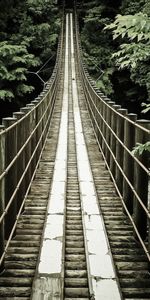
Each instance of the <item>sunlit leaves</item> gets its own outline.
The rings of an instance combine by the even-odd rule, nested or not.
[[[55,0],[27,0],[20,1],[18,0],[14,1],[2,0],[0,6],[4,9],[0,11],[1,27],[0,44],[0,99],[5,100],[6,99],[24,103],[27,100],[23,98],[26,93],[30,93],[34,88],[28,80],[32,77],[29,76],[30,71],[34,74],[45,62],[50,57],[55,53],[58,34],[60,26],[60,20],[58,16],[58,11]],[[34,84],[34,77],[31,83]],[[44,69],[42,75],[44,77]],[[50,77],[50,74],[46,75]]]
[[[135,40],[135,38],[138,42],[143,40],[146,41],[150,41],[150,16],[149,18],[146,14],[140,13],[133,15],[127,15],[121,16],[123,15],[117,15],[115,21],[109,25],[106,26],[105,29],[111,29],[113,32],[113,38],[115,39],[119,37],[123,38],[126,37],[130,39],[131,40]]]
[[[142,86],[146,86],[148,93],[150,97],[150,63],[149,65],[150,57],[150,17],[147,15],[140,12],[140,13],[133,15],[117,15],[115,21],[109,25],[104,28],[107,29],[111,29],[113,33],[113,39],[119,38],[120,44],[120,50],[114,53],[113,56],[115,62],[119,69],[129,69],[131,73],[131,79]],[[126,43],[123,43],[125,39]]]
[[[120,45],[121,50],[118,51],[113,54],[113,58],[115,58],[116,64],[117,64],[119,68],[123,69],[124,68],[129,68],[135,69],[138,63],[139,62],[146,61],[150,56],[150,44],[145,44],[143,47],[143,43],[137,43],[131,42],[133,43],[128,43]]]
[[[144,151],[149,151],[150,153],[150,142],[148,141],[149,142],[144,143],[146,144],[136,143],[136,145],[133,150],[132,152],[134,155],[139,154],[137,155],[142,155]]]
[[[150,104],[142,103],[142,106],[145,107],[142,111],[142,113],[148,113],[146,112],[150,111]]]
[[[0,99],[4,100],[7,99],[10,101],[13,97],[14,99],[14,95],[12,91],[7,89],[0,89]]]
[[[19,86],[21,90],[21,87],[22,83],[28,80],[26,76],[28,68],[33,66],[37,66],[39,63],[38,59],[35,58],[33,54],[29,54],[25,45],[13,45],[8,42],[5,41],[0,43],[0,78],[1,82],[0,99],[4,100],[5,99],[11,99],[15,97],[15,95],[21,95],[25,94],[30,91],[31,91],[31,87],[30,89],[26,89],[22,87],[21,93],[20,94],[20,90],[17,89],[17,86]],[[8,90],[8,85],[10,86]]]

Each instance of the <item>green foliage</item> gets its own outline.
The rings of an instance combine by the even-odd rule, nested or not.
[[[144,151],[146,151],[150,152],[150,142],[149,141],[144,144],[138,143],[137,143],[132,152],[134,155],[139,154],[137,155],[142,155]]]
[[[146,113],[150,111],[150,104],[142,103],[142,106],[147,108],[143,109],[145,110],[142,110],[142,113]]]
[[[111,83],[112,67],[112,61],[111,57],[112,49],[110,42],[111,42],[110,33],[102,31],[105,25],[109,23],[109,18],[105,17],[104,12],[107,6],[103,3],[99,5],[94,6],[93,2],[88,6],[92,7],[88,10],[84,20],[84,26],[81,37],[82,45],[84,49],[83,54],[85,63],[90,74],[92,75],[96,81],[97,78],[97,86],[103,91],[105,91],[105,94],[110,95],[113,91]]]
[[[28,93],[31,93],[33,91],[34,87],[29,85],[27,85],[23,83],[18,85],[17,84],[16,92],[18,96],[23,96]]]
[[[138,65],[139,62],[141,62],[149,60],[150,56],[150,44],[145,44],[143,47],[143,43],[138,43],[138,44],[133,42],[133,43],[124,44],[120,45],[121,50],[118,51],[111,56],[116,59],[115,60],[115,61],[119,68],[122,69],[127,68],[131,69],[135,69]]]
[[[150,97],[150,63],[149,65],[150,57],[150,17],[143,13],[139,13],[134,15],[126,15],[124,16],[118,15],[113,23],[105,27],[105,29],[111,29],[113,32],[113,39],[120,38],[122,42],[126,38],[127,43],[120,43],[120,50],[114,53],[112,57],[115,59],[115,62],[119,69],[129,69],[131,73],[131,79],[136,83],[142,86],[146,86],[149,97]]]
[[[123,15],[117,15],[115,21],[109,25],[106,26],[105,29],[109,29],[113,30],[113,37],[114,39],[119,37],[124,38],[126,35],[129,40],[135,40],[138,42],[142,40],[150,41],[150,18],[146,14],[140,13],[138,13],[134,15],[127,15],[121,16]]]
[[[21,106],[25,102],[24,95],[33,91],[34,87],[30,83],[28,79],[30,79],[29,75],[30,71],[35,72],[56,52],[56,47],[59,29],[60,27],[60,21],[57,8],[54,0],[25,0],[21,1],[17,0],[0,0],[0,25],[1,30],[0,39],[0,99],[5,100],[9,99],[15,102],[20,102]],[[43,71],[42,75],[45,81],[49,78],[50,72],[48,73]],[[34,79],[31,83],[34,84]]]
[[[134,156],[135,155],[137,154],[142,155],[144,151],[146,151],[150,152],[150,143],[149,141],[144,144],[138,143],[137,143],[132,152],[133,152]],[[145,108],[145,109],[141,111],[144,113],[146,113],[150,111],[150,104],[142,103],[142,106],[147,108]]]
[[[105,94],[110,95],[113,93],[113,87],[110,79],[113,73],[114,69],[115,68],[107,68],[107,70],[105,72],[101,73],[100,77],[98,78],[96,82],[96,86]]]
[[[81,24],[84,24],[82,32],[82,43],[85,63],[91,76],[97,81],[97,85],[105,94],[110,95],[113,100],[124,107],[128,108],[129,112],[134,112],[140,114],[141,110],[141,103],[145,101],[150,93],[150,61],[149,57],[150,49],[149,37],[150,33],[149,27],[150,5],[150,0],[118,0],[114,1],[110,0],[94,0],[92,1],[82,1],[84,12],[84,19]],[[105,27],[113,29],[110,30],[103,30]],[[82,9],[80,6],[80,12]]]
[[[121,5],[121,9],[120,9],[122,13],[122,14],[126,15],[133,14],[140,12],[142,7],[143,7],[146,1],[144,0],[123,0]]]
[[[0,89],[0,99],[4,100],[7,99],[10,101],[13,97],[14,99],[14,95],[12,91],[10,90],[4,89],[6,90]]]
[[[9,100],[18,96],[23,95],[29,92],[31,92],[31,86],[30,89],[24,89],[22,83],[28,80],[26,76],[28,68],[39,65],[39,59],[35,58],[33,54],[29,54],[25,45],[13,45],[7,42],[8,41],[5,42],[1,42],[0,45],[0,89],[1,87],[0,94],[0,99],[5,100],[5,99],[9,99]],[[21,93],[19,92],[22,91]]]

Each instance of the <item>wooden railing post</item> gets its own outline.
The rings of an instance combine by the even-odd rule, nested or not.
[[[109,106],[116,105],[114,104],[116,103],[112,101],[108,101],[108,105],[106,109],[106,120],[108,125],[110,126],[111,124],[111,109]],[[110,139],[111,133],[109,128],[107,126],[106,128],[106,140],[109,146],[110,146]],[[107,146],[106,147],[106,153],[105,155],[107,163],[109,163],[110,159],[110,152]]]
[[[98,114],[97,116],[98,130],[97,136],[100,146],[102,145],[102,136],[100,132],[101,130],[102,132],[102,119],[100,115]],[[102,113],[102,101],[103,100],[99,99],[98,106],[98,110],[101,115]]]
[[[131,151],[132,151],[135,144],[135,126],[132,124],[127,120],[125,120],[124,137],[124,145]],[[133,185],[134,181],[134,161],[130,154],[125,150],[124,149],[123,163],[123,167],[124,173],[132,185]],[[127,179],[123,179],[123,198],[127,208],[130,214],[134,213],[133,212],[133,194],[132,190],[126,180]],[[134,121],[135,123],[137,119],[137,115],[132,113],[128,114],[128,119]],[[125,209],[123,209],[124,213],[126,213]]]
[[[107,102],[110,100],[106,97],[103,97],[104,103],[103,101],[102,108],[102,115],[104,120],[106,121],[106,116],[107,106]],[[106,139],[106,129],[107,127],[104,121],[102,121],[102,133],[105,139]],[[102,141],[102,148],[104,155],[106,152],[106,144],[103,138]]]
[[[24,144],[25,140],[25,135],[24,120],[17,125],[17,152],[19,152],[19,151]],[[25,169],[25,151],[23,150],[19,157],[17,159],[17,165],[19,166],[17,169],[17,185]],[[20,186],[17,193],[17,211],[19,211],[21,205],[25,195],[25,176]],[[24,113],[22,112],[15,112],[14,114],[13,112],[13,117],[19,120],[24,116]]]
[[[148,207],[148,174],[139,166],[137,162],[135,162],[134,182],[135,190],[140,198],[142,199],[142,203],[147,207]],[[139,202],[135,196],[134,202],[134,206],[133,210],[134,214],[134,220],[138,230],[142,238],[145,239],[147,234],[147,217],[146,213]],[[135,141],[137,143],[142,143],[142,144],[148,141],[148,134],[140,129],[141,128],[136,128],[136,132]],[[148,168],[148,151],[144,151],[142,155],[137,156],[139,161]],[[138,119],[137,124],[141,125],[146,128],[150,128],[150,124],[149,120],[139,120]],[[137,237],[135,232],[135,238]]]
[[[30,132],[34,131],[34,130],[36,126],[36,109],[34,109],[30,116]],[[31,154],[33,153],[36,147],[36,131],[35,131],[31,139]],[[31,175],[33,174],[36,167],[36,153],[35,153],[31,163]],[[35,105],[31,103],[32,104],[28,104],[27,107],[29,107],[31,109],[35,108]]]
[[[41,103],[40,103],[37,108],[36,111],[36,113],[37,125],[42,117],[42,107]],[[42,133],[43,127],[43,126],[42,122],[43,124],[42,120],[38,126],[37,131],[37,140],[39,141],[40,138]],[[42,150],[42,139],[38,147],[37,152],[37,156],[39,159],[40,154]]]
[[[97,100],[97,96],[95,93],[93,97],[93,102],[94,102],[92,110],[93,110],[94,118],[93,123],[93,127],[96,134],[96,121],[95,123],[96,119],[96,108]]]
[[[44,123],[43,130],[45,127],[46,126],[46,127],[43,137],[44,140],[43,143],[45,142],[47,132],[48,128],[48,126],[49,124],[46,125],[47,121],[48,117],[48,109],[47,111],[48,103],[48,95],[45,95],[44,103],[42,104],[44,104],[44,108],[43,113],[47,112],[46,113],[44,119]]]
[[[4,172],[5,168],[5,136],[4,132],[1,136],[0,134],[0,174],[2,174]],[[5,208],[5,178],[3,177],[0,182],[0,217],[3,213]],[[4,225],[4,219],[0,224],[0,257],[3,255],[4,251],[5,240]],[[4,269],[4,261],[0,266],[0,274]],[[2,125],[0,125],[0,133],[3,132],[4,128],[4,126]]]
[[[5,166],[7,167],[17,154],[17,128],[15,125],[15,127],[8,131],[5,138]],[[5,206],[7,206],[8,202],[9,202],[11,197],[14,192],[17,185],[17,166],[18,168],[16,161],[8,172],[5,178]],[[11,232],[13,226],[16,220],[17,210],[17,194],[16,194],[9,208],[5,218],[5,238],[8,239]],[[15,123],[18,120],[15,118],[4,118],[3,121],[3,125],[7,128]],[[15,231],[14,234],[15,236]]]
[[[110,142],[110,147],[114,155],[116,154],[116,139],[111,131]],[[116,134],[116,111],[115,113],[112,109],[111,118],[111,127],[114,133],[115,132]],[[115,161],[112,155],[110,153],[110,170],[114,177],[115,177]],[[119,105],[113,105],[112,108],[116,110],[119,109],[120,109],[121,106]]]
[[[100,105],[100,100],[98,96],[96,94],[96,108],[98,109],[95,109],[95,117],[96,121],[95,128],[95,132],[98,139],[99,129],[98,131],[98,126],[99,120],[98,122],[99,116],[98,112],[100,108],[99,109]]]
[[[24,125],[25,131],[24,129],[25,139],[25,143],[28,138],[29,138],[31,130],[30,127],[30,116],[27,116],[24,120]],[[30,140],[26,146],[24,151],[25,153],[25,167],[26,167],[30,159],[31,155],[31,138]],[[31,164],[28,168],[28,169],[25,176],[26,187],[26,191],[30,183],[31,179]],[[26,107],[22,107],[24,108],[21,108],[21,112],[22,112],[26,115],[29,111],[30,113],[30,108]]]
[[[124,143],[124,125],[125,121],[124,118],[118,115],[117,114],[116,134],[120,141]],[[123,169],[123,161],[124,149],[123,147],[117,139],[116,141],[116,160],[120,167]],[[115,176],[117,185],[119,190],[122,195],[123,191],[123,176],[116,163],[116,167]],[[118,109],[117,111],[122,115],[127,115],[127,109]]]
[[[38,109],[37,105],[39,102],[39,98],[35,98],[37,99],[31,102],[31,103],[36,106],[35,111],[35,127],[38,123]],[[36,129],[35,137],[36,141],[36,146],[38,144],[39,138],[39,128]],[[38,162],[39,156],[39,146],[36,151],[36,157],[35,155],[36,159],[36,164]]]
[[[42,99],[41,104],[41,116],[43,116],[42,123],[42,133],[44,129],[46,116],[44,116],[45,108],[46,108],[45,105],[45,94],[43,91],[40,95],[41,97],[41,101]],[[45,134],[43,134],[42,141],[42,147],[43,147],[45,139]]]

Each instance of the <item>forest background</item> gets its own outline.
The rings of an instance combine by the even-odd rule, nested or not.
[[[150,91],[150,5],[149,0],[102,0],[88,1],[78,0],[77,3],[84,59],[90,74],[95,80],[98,88],[113,100],[129,110],[129,112],[135,112],[141,117],[143,117],[142,108],[141,106],[143,102],[149,107]],[[10,112],[17,110],[37,96],[50,76],[55,62],[58,37],[61,21],[61,1],[47,0],[0,0],[0,118],[10,115]],[[148,118],[148,111],[143,118]]]

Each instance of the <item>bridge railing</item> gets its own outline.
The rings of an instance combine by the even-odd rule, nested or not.
[[[117,105],[97,89],[94,82],[89,75],[83,62],[81,45],[79,39],[79,31],[77,22],[75,22],[76,31],[77,53],[79,70],[83,85],[84,92],[86,99],[89,112],[98,144],[113,182],[116,188],[116,190],[121,200],[124,213],[128,216],[133,226],[135,239],[136,239],[140,242],[150,263],[150,198],[148,201],[148,188],[150,180],[150,156],[148,151],[143,151],[142,155],[134,155],[132,151],[137,142],[142,144],[150,140],[150,120],[137,120],[137,115],[133,113],[128,113],[127,109],[123,109],[120,105]],[[75,14],[75,18],[77,21],[77,17]]]
[[[4,118],[0,127],[0,271],[4,270],[4,258],[11,240],[15,233],[17,223],[20,215],[23,211],[26,198],[31,187],[31,184],[40,160],[48,132],[57,91],[61,65],[61,59],[63,55],[64,25],[62,21],[61,34],[58,45],[56,63],[51,77],[42,93],[33,101],[25,107],[21,108],[20,112],[15,112],[11,118]]]

